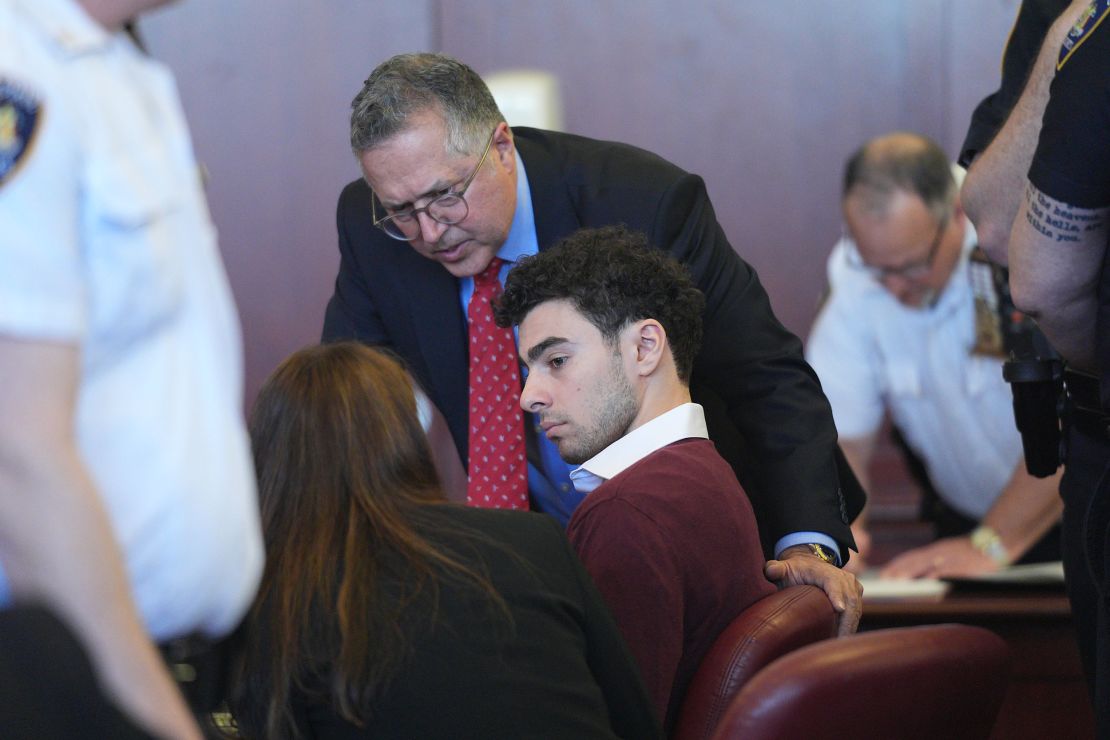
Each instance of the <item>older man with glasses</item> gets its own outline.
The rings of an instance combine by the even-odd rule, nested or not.
[[[647,152],[630,146],[528,128],[509,128],[482,79],[466,65],[441,54],[402,54],[375,68],[352,104],[351,141],[365,178],[347,185],[337,206],[341,266],[325,318],[324,341],[351,338],[389,347],[402,356],[447,421],[468,473],[467,499],[471,505],[539,509],[566,523],[583,496],[571,486],[568,467],[533,419],[518,408],[521,380],[513,332],[493,325],[491,307],[515,261],[548,248],[577,229],[623,223],[684,263],[707,298],[705,350],[696,358],[691,386],[694,397],[706,407],[710,433],[750,494],[759,518],[770,578],[781,583],[811,582],[823,587],[842,614],[841,630],[854,631],[860,610],[858,582],[835,565],[845,563],[853,545],[849,522],[862,506],[862,491],[836,447],[831,412],[797,339],[778,323],[754,271],[733,251],[716,220],[702,180]]]
[[[1012,397],[1000,371],[1009,339],[1029,331],[1028,319],[1010,310],[1005,276],[978,256],[975,231],[959,204],[957,179],[963,174],[934,142],[915,134],[897,133],[870,140],[849,159],[844,175],[842,206],[847,232],[834,249],[828,263],[830,292],[811,333],[806,352],[832,405],[843,451],[866,488],[869,482],[868,469],[884,414],[888,411],[926,490],[925,514],[933,521],[937,542],[899,555],[882,572],[895,577],[973,576],[1016,562],[1055,560],[1060,558],[1058,476],[1040,480],[1026,473],[1019,434],[1011,422]],[[870,540],[864,516],[853,526],[863,554]]]

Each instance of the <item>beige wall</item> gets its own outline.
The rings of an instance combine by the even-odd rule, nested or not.
[[[453,54],[485,73],[508,67],[542,67],[560,75],[568,130],[642,145],[705,177],[718,215],[735,248],[758,269],[783,323],[803,336],[808,330],[824,280],[824,257],[839,232],[838,185],[843,158],[864,138],[896,128],[931,134],[954,156],[975,101],[996,87],[1001,50],[1019,0],[833,0],[790,4],[777,0],[516,0],[313,0],[186,0],[147,19],[142,28],[152,52],[176,70],[198,153],[210,172],[209,197],[245,328],[248,401],[272,366],[293,349],[316,340],[336,269],[334,204],[342,185],[359,174],[346,145],[347,105],[370,69],[400,51],[437,50]]]

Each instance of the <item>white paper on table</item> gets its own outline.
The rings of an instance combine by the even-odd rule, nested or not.
[[[908,598],[921,598],[945,595],[950,585],[942,580],[931,579],[879,578],[877,569],[868,569],[858,578],[864,589],[864,602]]]

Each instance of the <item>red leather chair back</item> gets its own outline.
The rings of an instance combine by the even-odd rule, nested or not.
[[[719,636],[704,658],[688,688],[672,736],[672,740],[706,740],[712,733],[736,692],[762,668],[787,653],[814,642],[832,637],[836,630],[836,615],[826,595],[818,588],[811,586],[792,586],[761,599],[738,615]]]
[[[981,740],[989,737],[1009,681],[1010,651],[1003,639],[983,628],[951,624],[879,630],[811,645],[780,658],[758,674],[736,696],[714,734],[714,740],[777,740],[812,737],[860,740],[936,740]]]

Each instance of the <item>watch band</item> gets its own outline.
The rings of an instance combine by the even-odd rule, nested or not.
[[[820,544],[814,543],[807,543],[806,545],[816,557],[827,563],[835,566],[839,566],[838,557],[827,548]]]
[[[992,527],[981,525],[971,532],[970,539],[972,547],[990,559],[1001,568],[1010,564],[1010,559],[1008,554],[999,534]]]

